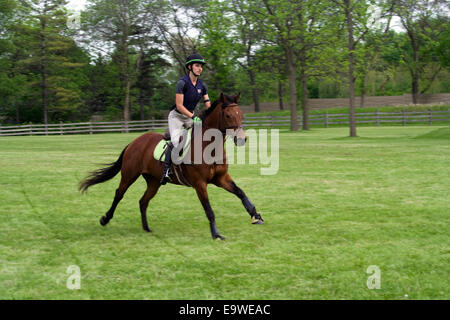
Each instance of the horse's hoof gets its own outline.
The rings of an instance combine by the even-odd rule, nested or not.
[[[107,221],[105,216],[102,216],[100,219],[100,224],[103,226],[107,226],[105,225],[109,222]]]
[[[215,235],[213,238],[215,241],[216,239],[225,240],[225,237],[224,237],[219,234]]]
[[[153,232],[147,227],[142,229],[144,229],[144,231],[151,233],[149,232]]]
[[[251,219],[252,224],[256,224],[260,225],[264,224],[264,220],[263,222],[262,218],[258,218],[252,217],[252,221]]]

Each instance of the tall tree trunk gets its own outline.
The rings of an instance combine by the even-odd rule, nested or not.
[[[296,67],[294,57],[294,50],[291,46],[287,45],[285,49],[287,61],[288,75],[290,94],[290,110],[291,114],[290,123],[290,127],[292,131],[298,131],[299,127],[298,123],[297,100],[297,96],[296,73]]]
[[[19,124],[20,124],[20,108],[18,103],[15,103],[16,107],[15,105],[16,117],[16,123]]]
[[[145,56],[144,50],[142,45],[140,45],[140,50],[136,66],[137,66],[136,71],[137,76],[138,74],[138,80],[137,82],[139,90],[139,96],[138,100],[140,113],[140,120],[145,120],[145,101],[146,101],[143,87],[143,83],[142,76],[144,73],[144,54]]]
[[[302,54],[301,61],[301,69],[300,74],[301,78],[302,94],[302,100],[301,98],[302,104],[303,124],[302,129],[304,130],[308,130],[310,129],[309,124],[309,116],[308,95],[307,81],[306,68],[306,63],[303,55]]]
[[[130,68],[129,46],[130,26],[129,13],[126,6],[126,1],[123,1],[122,5],[120,8],[123,21],[123,32],[121,36],[121,47],[120,45],[122,59],[121,63],[124,82],[125,88],[124,107],[123,114],[125,129],[125,133],[129,133],[128,127],[128,123],[130,120],[130,92],[131,82],[132,78]]]
[[[139,90],[139,98],[140,116],[140,120],[145,120],[145,112],[144,108],[145,106],[144,95],[142,87],[140,85]]]
[[[123,112],[124,117],[125,129],[125,133],[127,133],[129,132],[128,127],[128,123],[130,120],[130,94],[131,80],[129,76],[129,74],[126,75],[125,84],[125,93],[124,110],[124,114]]]
[[[283,88],[281,79],[278,79],[278,90],[279,106],[280,110],[284,110],[283,101]]]
[[[364,72],[361,87],[360,105],[361,108],[364,108],[365,103],[366,91],[367,73],[368,72]]]
[[[409,68],[411,74],[412,94],[412,100],[413,104],[417,104],[418,102],[419,90],[419,56],[420,40],[415,37],[414,33],[410,30],[408,28],[407,33],[411,41],[411,45],[413,52],[413,61]]]
[[[125,133],[128,133],[128,123],[130,120],[130,93],[131,83],[130,64],[128,52],[128,44],[127,40],[128,36],[124,37],[123,50],[122,56],[124,61],[123,62],[124,81],[125,87],[124,107],[123,114],[125,126]]]
[[[415,71],[411,71],[412,83],[412,100],[413,104],[417,104],[418,103],[419,91],[419,76],[418,72],[414,70]]]
[[[48,123],[48,108],[47,104],[48,86],[47,80],[46,59],[47,55],[46,38],[46,18],[45,16],[41,18],[41,61],[40,65],[41,81],[41,94],[43,114],[43,120],[46,127]]]
[[[259,94],[258,89],[256,85],[256,77],[254,72],[253,71],[251,66],[249,66],[248,69],[249,76],[250,78],[250,82],[252,89],[253,98],[254,104],[254,111],[256,112],[260,112],[259,98]]]
[[[346,17],[347,26],[348,34],[348,62],[349,66],[348,68],[349,88],[349,108],[350,106],[349,115],[350,133],[350,137],[356,137],[356,126],[354,104],[354,88],[355,84],[354,69],[354,48],[353,27],[353,23],[352,10],[350,0],[344,0]]]
[[[308,99],[307,76],[307,55],[304,32],[306,31],[304,17],[304,13],[302,9],[302,2],[300,2],[299,15],[298,13],[299,22],[302,26],[302,31],[300,36],[300,40],[301,48],[299,56],[300,68],[300,77],[302,96],[301,98],[302,112],[303,117],[302,122],[302,130],[309,130],[309,112]]]
[[[381,95],[385,95],[385,87],[387,83],[388,83],[390,79],[390,75],[388,74],[383,82],[380,87],[380,89]]]

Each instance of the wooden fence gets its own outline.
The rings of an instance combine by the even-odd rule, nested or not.
[[[91,134],[98,133],[151,131],[156,130],[164,130],[167,126],[167,120],[143,120],[145,121],[113,122],[86,122],[80,123],[38,124],[32,124],[13,126],[0,126],[0,136],[39,135]],[[373,125],[377,126],[385,124],[392,125],[423,124],[429,125],[446,123],[450,122],[450,110],[442,111],[430,111],[402,112],[378,112],[356,113],[355,116],[357,124]],[[243,123],[245,127],[262,127],[281,128],[290,126],[290,116],[248,116],[243,118]],[[334,114],[325,112],[324,114],[316,114],[310,115],[309,119],[311,127],[328,127],[338,125],[348,125],[348,114]],[[302,118],[300,114],[298,120],[300,127],[302,123]]]
[[[132,121],[126,122],[122,121],[110,122],[94,122],[72,123],[68,123],[50,124],[46,125],[42,124],[32,124],[16,126],[0,126],[0,136],[29,135],[53,135],[76,134],[86,134],[103,133],[145,131],[161,129],[165,129],[167,126],[167,120],[145,120],[143,121]]]
[[[394,125],[399,124],[404,126],[411,123],[432,125],[434,123],[450,122],[450,110],[442,111],[435,111],[431,110],[425,111],[404,111],[400,112],[365,112],[355,113],[356,125],[361,124],[378,126],[384,124]],[[290,116],[247,116],[244,120],[245,127],[283,127],[290,126]],[[335,114],[326,112],[322,114],[315,114],[309,115],[309,120],[310,126],[317,127],[327,127],[335,125],[349,125],[349,117],[348,113],[342,114]],[[302,126],[302,115],[298,115],[298,124]]]

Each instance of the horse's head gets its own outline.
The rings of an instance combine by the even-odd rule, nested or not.
[[[213,126],[218,129],[223,133],[227,135],[232,137],[234,142],[238,146],[243,146],[247,139],[242,123],[242,112],[238,105],[240,94],[231,97],[225,95],[221,93],[219,100],[214,103],[210,108],[215,108],[211,110],[210,109],[211,117],[207,126],[211,127]]]

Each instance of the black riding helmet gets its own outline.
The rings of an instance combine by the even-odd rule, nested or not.
[[[189,69],[188,66],[195,63],[201,63],[202,65],[206,64],[205,60],[204,59],[201,55],[197,54],[192,54],[186,59],[185,66],[188,70]]]

